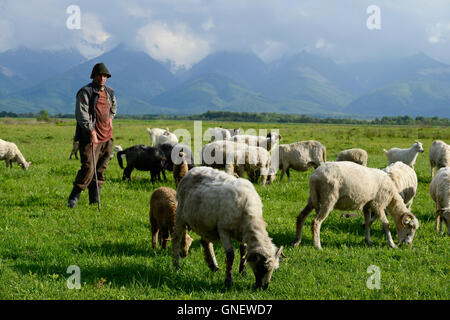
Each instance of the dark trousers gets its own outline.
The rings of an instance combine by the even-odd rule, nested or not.
[[[80,155],[81,167],[77,174],[76,179],[75,177],[74,185],[78,186],[80,189],[84,190],[88,187],[91,182],[95,183],[95,178],[92,155],[92,143],[84,143],[80,142]],[[97,144],[94,150],[95,158],[96,162],[97,176],[99,188],[102,187],[105,180],[104,173],[107,167],[112,154],[113,154],[113,139],[110,139],[109,141]]]

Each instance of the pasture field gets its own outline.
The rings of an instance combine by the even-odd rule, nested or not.
[[[0,139],[15,142],[31,165],[27,172],[15,165],[11,170],[0,162],[0,299],[261,299],[286,300],[309,299],[450,299],[449,285],[450,237],[434,232],[434,204],[429,195],[430,172],[428,153],[432,140],[439,139],[450,142],[450,128],[416,127],[371,127],[345,125],[234,123],[203,122],[203,129],[220,125],[229,128],[279,129],[284,143],[312,139],[322,142],[327,147],[327,159],[332,162],[340,150],[360,146],[369,152],[368,167],[384,168],[387,162],[381,149],[395,147],[408,148],[418,139],[424,144],[425,152],[419,155],[416,165],[419,187],[412,209],[421,223],[411,247],[389,249],[380,221],[372,225],[372,246],[365,245],[361,218],[341,218],[342,212],[333,211],[321,226],[322,252],[313,248],[310,228],[314,212],[306,220],[302,244],[295,249],[291,245],[294,238],[296,216],[305,205],[309,194],[308,179],[313,170],[302,172],[291,171],[291,182],[284,181],[265,186],[255,186],[263,201],[263,212],[269,234],[277,246],[283,245],[286,257],[274,273],[268,291],[253,291],[254,277],[250,267],[245,277],[238,274],[238,256],[237,243],[233,287],[225,288],[225,256],[220,243],[214,245],[221,271],[212,274],[203,259],[198,235],[191,233],[195,240],[186,259],[181,260],[181,269],[176,273],[172,266],[171,251],[152,250],[149,223],[149,201],[152,191],[163,184],[175,188],[173,176],[168,173],[168,182],[151,185],[149,172],[133,171],[131,182],[122,182],[122,172],[116,158],[112,159],[106,173],[107,180],[102,191],[102,213],[97,212],[97,206],[89,206],[87,191],[83,193],[77,207],[69,210],[66,205],[73,181],[80,164],[78,160],[68,160],[75,126],[75,120],[54,123],[38,123],[34,120],[0,119]],[[193,121],[155,121],[115,120],[114,125],[115,144],[126,146],[151,143],[145,127],[185,128],[193,132]],[[81,273],[81,289],[67,289],[67,279],[72,275],[66,271],[70,265],[79,266]],[[372,264],[380,268],[380,289],[369,289],[366,283],[371,275],[367,270]],[[389,217],[394,242],[397,238],[393,220]]]

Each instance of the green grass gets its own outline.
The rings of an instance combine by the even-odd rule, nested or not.
[[[172,174],[168,174],[168,182],[151,185],[148,172],[133,171],[131,182],[121,182],[122,172],[115,157],[111,162],[106,173],[107,180],[102,191],[102,212],[98,214],[96,206],[89,206],[87,192],[83,193],[77,207],[72,210],[66,207],[73,180],[80,164],[77,160],[68,161],[74,130],[74,122],[55,123],[39,123],[29,120],[0,119],[0,139],[15,142],[32,166],[25,172],[16,165],[11,170],[0,164],[0,299],[445,299],[449,299],[449,237],[434,232],[434,205],[428,193],[429,178],[428,149],[434,139],[450,140],[450,128],[388,127],[235,123],[204,122],[203,128],[220,125],[230,127],[279,129],[285,143],[310,139],[321,141],[327,148],[328,160],[334,160],[339,151],[351,147],[362,147],[369,152],[369,167],[385,168],[386,162],[382,149],[394,147],[410,147],[417,138],[424,144],[426,153],[419,155],[416,166],[419,182],[418,192],[412,208],[421,223],[411,248],[389,249],[380,222],[375,222],[372,228],[372,247],[365,246],[361,218],[343,219],[339,211],[332,212],[322,225],[321,239],[323,251],[315,250],[312,245],[310,226],[313,214],[306,221],[302,244],[296,248],[289,246],[294,237],[296,216],[305,205],[308,195],[308,179],[311,172],[291,172],[291,182],[277,182],[268,186],[255,186],[263,201],[264,218],[268,225],[268,232],[277,246],[284,245],[285,259],[274,273],[268,291],[253,291],[254,277],[249,267],[247,276],[239,276],[235,260],[234,283],[231,289],[226,289],[224,282],[225,257],[220,242],[214,246],[221,271],[212,274],[203,259],[198,235],[192,234],[195,239],[188,257],[181,262],[181,269],[176,273],[172,266],[170,251],[152,250],[149,223],[149,201],[152,191],[163,184],[175,188]],[[115,143],[126,147],[136,144],[149,144],[149,139],[145,127],[185,128],[193,132],[193,121],[133,121],[121,120],[114,123]],[[65,282],[69,276],[66,271],[70,265],[78,265],[81,271],[81,290],[69,290]],[[370,275],[366,270],[372,264],[381,269],[381,290],[369,290],[365,283]],[[397,238],[394,225],[391,221],[391,231],[396,242]]]

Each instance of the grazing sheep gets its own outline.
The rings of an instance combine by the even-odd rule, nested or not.
[[[167,187],[158,187],[152,194],[150,200],[150,210],[149,214],[152,237],[152,247],[156,251],[158,239],[163,250],[167,250],[167,243],[169,240],[169,234],[173,236],[173,228],[175,224],[176,209],[177,207],[176,192],[174,189]],[[187,233],[184,242],[187,244],[182,253],[183,256],[186,256],[189,248],[193,240]]]
[[[182,152],[185,154],[185,159],[187,162],[189,169],[195,166],[192,151],[187,145],[179,144],[173,145],[169,143],[165,143],[158,146],[159,149],[164,153],[166,160],[166,165],[164,170],[173,171],[174,163],[180,163],[183,159],[179,157],[179,153]]]
[[[430,160],[431,174],[432,178],[434,175],[434,168],[437,167],[437,170],[441,169],[441,168],[450,166],[450,146],[445,143],[445,142],[441,140],[437,140],[432,143],[432,144],[430,148],[429,159]]]
[[[79,147],[79,141],[76,141],[74,136],[73,143],[73,147],[71,153],[69,157],[69,160],[73,159],[72,158],[72,156],[76,156],[75,157],[78,161],[79,157],[78,159]]]
[[[31,162],[27,162],[15,143],[11,142],[3,141],[5,140],[0,139],[0,160],[5,160],[6,167],[8,167],[12,168],[12,163],[17,162],[22,169],[27,170]]]
[[[226,129],[217,127],[210,129],[210,137],[211,135],[210,142],[211,142],[215,140],[230,140],[232,136],[239,135],[239,134],[241,130],[240,128],[234,129]]]
[[[306,141],[301,141],[288,144],[281,144],[279,147],[279,167],[281,170],[280,183],[286,173],[289,182],[290,180],[289,168],[299,171],[305,171],[312,167],[315,169],[323,163],[326,162],[326,148],[320,142],[313,140]]]
[[[385,209],[391,215],[395,223],[399,240],[399,245],[404,242],[411,244],[419,224],[418,220],[406,207],[394,183],[385,171],[369,168],[347,161],[341,162],[327,162],[318,167],[309,179],[310,193],[307,204],[297,217],[296,232],[294,247],[301,243],[303,225],[310,212],[315,208],[316,216],[312,224],[313,241],[315,249],[321,249],[320,236],[320,228],[322,223],[333,209],[344,210],[363,210],[365,222],[365,240],[370,245],[370,229],[372,222],[370,215],[372,210],[382,222],[389,246],[395,248],[389,228],[389,222],[386,216]]]
[[[205,260],[212,271],[217,271],[219,268],[215,257],[212,243],[220,240],[224,248],[226,256],[226,277],[225,284],[229,287],[232,283],[232,269],[234,257],[234,249],[232,243],[232,238],[240,242],[240,250],[241,258],[239,272],[245,272],[245,265],[247,260],[253,270],[256,280],[256,288],[267,289],[273,271],[278,268],[282,247],[277,250],[266,230],[266,224],[262,215],[262,205],[261,200],[253,185],[247,180],[235,177],[219,170],[207,167],[196,167],[189,171],[187,175],[179,182],[177,195],[178,205],[176,213],[176,222],[174,230],[173,255],[173,263],[175,267],[179,268],[180,249],[184,247],[183,239],[188,227],[202,237],[201,242],[204,252]]]
[[[192,167],[190,168],[188,164],[188,160],[186,160],[186,156],[184,152],[179,152],[179,157],[181,161],[182,162],[178,163],[177,162],[173,164],[173,173],[176,186],[178,186],[178,185],[180,181],[187,173]]]
[[[243,143],[236,143],[232,141],[224,140],[218,140],[205,145],[200,152],[201,161],[202,165],[220,169],[225,169],[227,163],[228,164],[233,163],[234,153],[238,150],[244,150],[249,146]]]
[[[415,196],[417,191],[418,181],[417,176],[414,170],[409,166],[400,161],[391,164],[387,167],[382,170],[386,172],[394,183],[408,210],[410,210]]]
[[[439,169],[436,175],[433,179],[430,185],[429,189],[431,197],[436,205],[436,232],[442,232],[442,220],[446,223],[447,227],[447,234],[450,235],[450,167],[446,167]]]
[[[230,140],[235,142],[238,143],[244,143],[250,146],[257,146],[265,148],[267,150],[271,150],[273,146],[274,145],[280,141],[281,141],[281,135],[278,133],[271,132],[273,133],[268,133],[266,137],[262,136],[246,135],[236,135],[231,137]]]
[[[178,140],[177,136],[173,133],[172,133],[167,130],[161,135],[157,136],[155,146],[157,147],[163,144],[170,144],[174,145],[178,144]]]
[[[422,144],[418,141],[416,141],[411,148],[407,149],[391,148],[388,152],[385,148],[383,150],[388,160],[388,164],[391,164],[400,161],[408,165],[413,169],[418,155],[418,153],[423,153],[424,151]]]
[[[151,146],[156,146],[157,137],[164,134],[164,132],[169,131],[169,130],[167,127],[165,130],[160,128],[151,128],[153,129],[148,128],[146,129],[149,134],[151,142]]]
[[[232,158],[232,162],[226,164],[226,172],[230,174],[237,173],[239,177],[243,177],[243,171],[247,172],[249,179],[252,183],[257,183],[261,175],[261,185],[266,185],[271,165],[271,157],[269,152],[265,149],[261,147],[248,146],[244,149],[240,149],[234,152],[234,156]]]
[[[364,166],[367,166],[368,155],[366,150],[361,149],[357,148],[352,148],[354,149],[349,149],[341,151],[337,156],[336,161],[351,161]]]
[[[166,159],[163,153],[160,149],[148,146],[142,145],[136,145],[117,152],[117,158],[120,166],[123,170],[122,155],[125,155],[127,162],[127,166],[124,170],[122,180],[131,180],[131,173],[133,170],[135,168],[142,171],[150,171],[151,177],[151,181],[153,184],[158,177],[159,179],[159,173],[164,170]],[[165,175],[163,171],[164,179],[166,180]]]

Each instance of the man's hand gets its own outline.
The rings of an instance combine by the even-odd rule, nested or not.
[[[97,145],[99,143],[98,140],[97,135],[95,130],[94,129],[91,133],[91,143],[93,143],[93,145]]]

